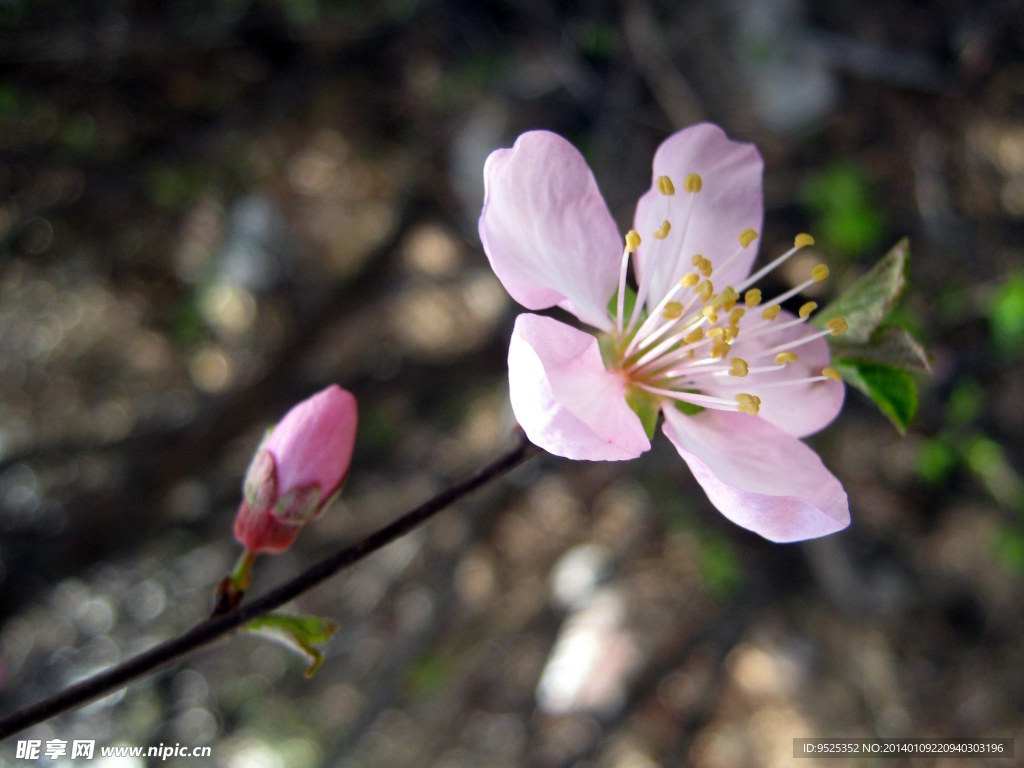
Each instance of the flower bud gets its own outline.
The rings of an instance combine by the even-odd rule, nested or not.
[[[251,552],[281,552],[290,546],[303,525],[317,516],[339,491],[347,475],[352,457],[357,421],[357,405],[353,395],[335,384],[293,407],[265,438],[252,459],[243,484],[243,498],[235,520],[234,535]]]

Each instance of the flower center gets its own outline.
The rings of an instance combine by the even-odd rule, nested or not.
[[[807,322],[818,305],[811,300],[801,305],[796,318],[779,320],[782,303],[829,276],[826,264],[816,264],[807,280],[768,301],[762,301],[762,291],[753,285],[802,249],[815,244],[809,234],[797,234],[793,247],[737,285],[719,285],[719,277],[759,235],[751,228],[738,234],[738,249],[717,264],[700,253],[691,257],[692,271],[686,272],[656,303],[648,296],[657,248],[674,226],[682,226],[684,236],[704,181],[698,174],[687,174],[683,186],[687,196],[679,222],[670,221],[676,188],[668,175],[657,178],[657,187],[666,204],[663,222],[652,234],[656,242],[645,269],[639,271],[635,301],[627,323],[625,302],[628,264],[641,242],[641,235],[633,230],[626,234],[616,306],[616,326],[612,340],[615,353],[609,367],[622,372],[629,385],[658,398],[666,398],[700,407],[736,411],[757,415],[764,398],[774,389],[841,378],[837,370],[828,366],[817,371],[798,364],[799,348],[819,338],[844,332],[848,325],[842,317],[831,318],[821,332],[801,333],[791,330]],[[642,308],[649,307],[645,318]]]

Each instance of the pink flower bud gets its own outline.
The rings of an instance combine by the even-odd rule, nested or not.
[[[243,484],[243,498],[234,523],[235,538],[251,552],[281,552],[290,546],[303,525],[317,516],[339,491],[347,475],[352,457],[357,421],[357,405],[353,395],[335,384],[293,407],[265,438],[253,457]]]

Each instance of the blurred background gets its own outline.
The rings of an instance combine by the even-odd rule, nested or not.
[[[355,460],[343,499],[284,555],[257,563],[256,594],[425,498],[510,445],[512,430],[504,361],[515,308],[490,272],[476,237],[485,156],[531,127],[557,130],[583,149],[624,232],[649,178],[652,151],[673,130],[706,119],[757,145],[766,159],[764,257],[782,252],[797,231],[812,231],[833,274],[819,302],[850,284],[903,235],[910,236],[912,280],[898,317],[931,347],[935,374],[922,380],[920,413],[904,438],[856,391],[833,427],[810,440],[851,496],[851,529],[816,543],[776,546],[729,524],[714,510],[665,439],[637,462],[587,464],[540,457],[297,602],[297,609],[340,621],[320,673],[305,681],[303,659],[256,636],[234,638],[21,738],[96,739],[98,745],[211,745],[213,757],[160,764],[269,768],[446,766],[791,766],[794,736],[1014,737],[1024,751],[1024,407],[1024,13],[1020,3],[955,0],[933,3],[773,0],[580,2],[399,0],[39,3],[5,0],[0,5],[0,711],[8,712],[185,629],[208,613],[212,588],[239,553],[230,532],[243,472],[263,430],[296,401],[335,381],[356,393],[362,413]],[[806,264],[774,273],[776,290],[803,279]],[[914,766],[970,765],[970,760],[915,759]],[[19,765],[10,740],[0,751],[0,766]]]

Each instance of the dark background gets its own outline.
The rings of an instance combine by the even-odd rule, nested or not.
[[[211,588],[238,555],[230,531],[242,473],[263,429],[296,401],[335,381],[357,394],[362,422],[344,499],[285,555],[258,562],[257,593],[428,496],[502,450],[512,438],[504,359],[515,308],[491,274],[476,237],[485,155],[530,127],[557,130],[583,149],[624,231],[647,184],[653,150],[672,130],[707,119],[759,147],[766,160],[764,256],[782,252],[797,231],[812,231],[833,274],[823,298],[859,276],[903,234],[911,238],[912,282],[898,315],[933,351],[935,374],[922,380],[920,415],[904,439],[855,391],[835,424],[810,441],[849,491],[851,529],[816,543],[779,547],[728,524],[710,505],[666,440],[627,466],[540,458],[299,601],[298,608],[340,621],[323,670],[306,682],[301,659],[256,637],[235,638],[88,708],[29,731],[31,738],[96,738],[98,745],[211,745],[214,757],[162,765],[272,766],[790,766],[794,736],[1014,737],[1024,751],[1024,478],[1024,269],[1024,14],[1019,3],[708,2],[462,3],[435,0],[7,3],[0,3],[0,702],[5,713],[191,626],[208,611]],[[552,653],[563,672],[539,708],[535,688]],[[776,290],[803,278],[797,267],[774,274]],[[916,759],[914,766],[967,765],[969,760]],[[0,765],[21,765],[8,742]]]

